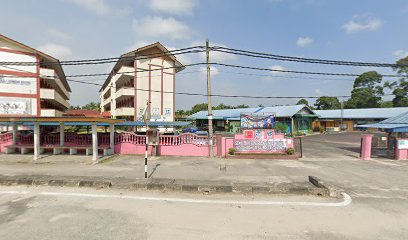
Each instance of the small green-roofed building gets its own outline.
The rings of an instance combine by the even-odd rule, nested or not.
[[[315,112],[306,105],[292,105],[290,106],[260,107],[252,108],[225,109],[223,110],[213,110],[213,127],[215,132],[226,133],[239,133],[241,130],[241,114],[274,114],[275,118],[275,128],[278,124],[280,129],[287,133],[300,133],[305,134],[312,131],[312,123],[318,116]],[[196,120],[196,126],[202,129],[208,130],[208,111],[201,111],[187,117],[187,120]]]

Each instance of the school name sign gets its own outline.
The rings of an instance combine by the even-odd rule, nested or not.
[[[286,139],[258,139],[260,140],[255,139],[251,140],[245,139],[235,139],[233,143],[236,150],[236,151],[241,152],[285,152],[287,148]]]

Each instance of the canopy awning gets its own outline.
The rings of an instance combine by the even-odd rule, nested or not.
[[[148,123],[149,127],[182,127],[191,124],[191,122],[169,122],[157,121],[153,121]],[[135,122],[133,121],[128,121],[120,123],[114,125],[117,126],[132,126],[141,127],[145,126],[145,123],[140,121]]]

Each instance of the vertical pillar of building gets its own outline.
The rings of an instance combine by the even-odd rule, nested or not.
[[[100,106],[101,112],[104,112],[105,111],[104,104],[103,105],[104,101],[103,92],[102,90],[100,97]]]
[[[40,157],[40,127],[38,122],[35,122],[34,125],[34,155],[33,159],[36,160],[38,160]]]
[[[61,122],[59,127],[60,129],[59,128],[60,132],[60,146],[64,146],[65,134],[64,130],[65,131],[64,123],[62,122]]]
[[[13,122],[12,125],[12,145],[16,145],[17,139],[17,123]]]
[[[116,119],[116,78],[114,77],[112,77],[111,90],[111,100],[112,98],[111,105],[111,110],[112,118],[115,119]]]
[[[93,123],[92,124],[92,151],[93,155],[92,159],[93,161],[97,161],[98,157],[98,145],[97,130],[97,126],[95,122]]]
[[[110,123],[110,127],[109,125],[110,129],[110,148],[113,154],[114,148],[114,123]]]

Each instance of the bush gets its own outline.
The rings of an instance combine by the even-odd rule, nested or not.
[[[230,155],[235,155],[236,149],[234,148],[229,148],[228,153]]]
[[[288,155],[293,155],[295,153],[295,149],[293,148],[288,148],[286,152]]]
[[[320,126],[314,126],[313,128],[313,132],[320,132],[320,128],[321,130]]]

